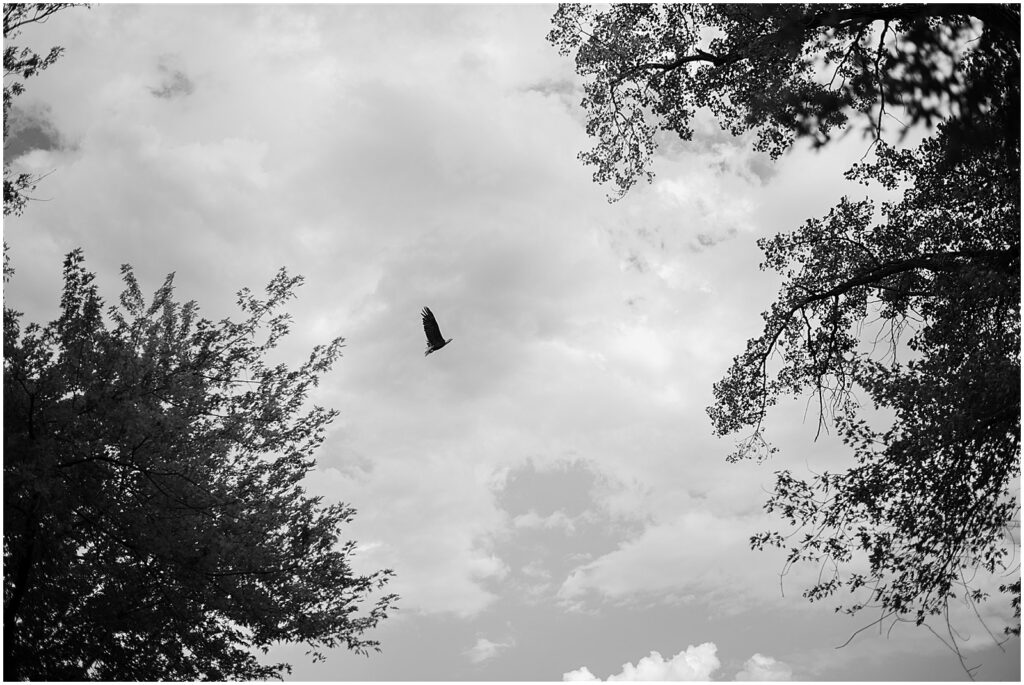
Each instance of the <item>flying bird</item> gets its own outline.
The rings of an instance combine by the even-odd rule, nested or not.
[[[422,311],[422,317],[423,325],[427,340],[427,348],[425,356],[440,349],[452,341],[451,337],[445,341],[441,333],[437,322],[432,312],[428,307],[424,307]]]

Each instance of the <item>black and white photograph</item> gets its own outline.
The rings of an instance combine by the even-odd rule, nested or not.
[[[4,3],[3,680],[14,681],[568,682],[587,681],[1021,682],[1020,447],[1021,347],[1020,4],[95,3]]]

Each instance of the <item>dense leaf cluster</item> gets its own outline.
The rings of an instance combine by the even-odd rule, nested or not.
[[[907,178],[908,188],[900,201],[881,206],[882,221],[874,222],[874,202],[846,198],[823,219],[810,220],[796,232],[761,241],[767,267],[780,271],[787,280],[766,318],[764,334],[752,340],[715,388],[716,403],[709,411],[719,434],[753,430],[733,458],[764,450],[762,424],[768,407],[780,396],[810,394],[818,399],[823,425],[827,417],[856,456],[856,466],[842,473],[815,475],[810,484],[781,471],[767,508],[804,531],[804,538],[768,532],[752,538],[756,548],[768,544],[790,547],[790,559],[817,562],[829,570],[805,595],[818,600],[844,585],[871,590],[848,608],[856,612],[870,601],[894,617],[912,616],[917,623],[944,611],[958,593],[980,601],[985,595],[972,581],[980,569],[1012,578],[1004,585],[1016,597],[1013,525],[1019,508],[1020,314],[1019,180],[999,172],[1004,168],[989,150],[948,166],[943,130],[916,152],[907,152],[880,145],[877,163],[856,166],[849,175],[855,178]],[[887,411],[894,419],[884,431],[859,415],[864,403]],[[859,554],[866,566],[844,578],[838,568]]]
[[[355,542],[338,543],[343,527],[355,513],[349,505],[325,505],[301,486],[335,411],[307,406],[308,392],[341,354],[342,339],[315,348],[302,366],[268,365],[265,357],[288,331],[288,315],[280,310],[302,280],[281,271],[267,287],[265,299],[243,290],[237,300],[245,319],[215,323],[199,317],[195,303],[175,303],[171,276],[146,304],[130,267],[123,267],[125,291],[107,313],[78,250],[66,259],[60,317],[48,325],[21,325],[18,312],[4,309],[4,680],[143,680],[254,679],[278,676],[287,664],[261,665],[254,653],[278,641],[305,642],[316,653],[341,645],[360,652],[377,646],[362,634],[383,619],[396,597],[384,596],[364,610],[360,606],[388,581],[390,570],[358,575],[350,564]]]
[[[823,145],[854,116],[862,117],[865,127],[876,136],[897,111],[902,126],[941,120],[950,110],[962,118],[986,113],[992,78],[1001,81],[1000,88],[1019,87],[1019,62],[1012,53],[1019,50],[1019,8],[990,5],[918,5],[885,4],[616,4],[606,7],[565,3],[558,8],[548,38],[564,55],[575,54],[577,70],[584,78],[587,131],[595,140],[594,148],[579,155],[600,183],[612,183],[620,197],[641,178],[651,179],[650,164],[659,130],[691,140],[691,120],[700,108],[714,113],[723,129],[735,134],[756,130],[756,148],[778,158],[797,137],[808,137]],[[1020,106],[1002,111],[1005,123],[1016,130]],[[969,40],[973,48],[967,53],[961,48]],[[979,20],[986,28],[977,36]]]

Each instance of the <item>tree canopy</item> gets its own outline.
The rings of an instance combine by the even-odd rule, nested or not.
[[[846,587],[854,593],[847,612],[880,606],[881,620],[926,622],[960,596],[977,603],[987,598],[975,571],[1003,576],[1001,587],[1019,618],[1020,584],[1013,533],[1019,508],[1020,408],[1020,298],[1019,7],[990,5],[713,5],[561,5],[548,38],[565,54],[573,54],[585,81],[587,128],[596,146],[580,158],[596,168],[594,180],[613,184],[620,196],[646,176],[660,133],[691,139],[690,122],[698,109],[710,110],[732,134],[756,131],[755,147],[778,158],[800,137],[825,146],[836,133],[858,124],[871,136],[874,158],[850,168],[847,178],[902,193],[901,200],[883,203],[845,196],[824,218],[810,219],[794,232],[760,240],[765,268],[780,272],[785,282],[764,318],[764,332],[750,341],[714,389],[716,403],[708,410],[717,435],[742,435],[732,459],[769,456],[774,451],[763,431],[769,408],[782,396],[808,396],[818,401],[820,428],[835,430],[852,452],[855,465],[843,472],[816,475],[808,482],[782,469],[766,507],[795,529],[754,535],[751,545],[788,547],[789,563],[816,562],[824,572],[804,596],[817,601]],[[884,139],[895,121],[898,132],[915,123],[933,124],[932,133],[917,149],[902,149]],[[1019,621],[1004,630],[1019,635]]]
[[[659,131],[691,140],[691,121],[699,109],[712,111],[723,128],[734,134],[756,131],[756,148],[778,157],[800,136],[824,144],[854,117],[876,136],[887,126],[939,121],[951,113],[968,124],[996,107],[1011,149],[1019,133],[1019,7],[984,4],[667,4],[559,5],[548,39],[565,55],[575,54],[577,71],[586,78],[583,105],[595,147],[579,156],[595,168],[594,181],[613,184],[620,197],[641,178],[651,179],[649,167]],[[910,121],[894,119],[894,112]]]
[[[301,485],[336,411],[307,405],[309,392],[341,355],[342,338],[316,347],[302,366],[269,365],[266,358],[289,331],[289,317],[282,309],[303,280],[280,270],[260,299],[245,288],[237,294],[243,321],[201,319],[196,302],[174,302],[172,273],[147,305],[130,265],[121,268],[125,286],[118,303],[106,310],[79,249],[66,257],[60,318],[47,325],[21,324],[21,313],[4,306],[4,680],[249,680],[281,676],[289,664],[262,664],[256,655],[278,641],[305,643],[316,660],[339,645],[364,654],[379,644],[364,635],[386,617],[398,597],[379,593],[393,574],[389,569],[360,575],[351,564],[357,543],[342,541],[343,529],[356,513],[352,507],[309,496]],[[23,81],[51,65],[63,52],[56,46],[45,56],[11,44],[24,26],[45,21],[68,4],[13,4],[4,6],[4,131],[6,143],[11,105],[24,89]],[[38,178],[13,172],[4,164],[4,216],[21,213]],[[4,279],[13,276],[4,243]]]
[[[356,512],[345,504],[328,505],[306,493],[302,484],[335,411],[307,405],[309,391],[340,356],[343,339],[315,347],[301,366],[269,365],[265,357],[289,331],[289,316],[281,310],[302,280],[282,271],[268,284],[263,299],[244,289],[237,295],[242,321],[200,319],[197,304],[173,301],[173,273],[147,304],[130,266],[121,268],[126,289],[107,311],[79,250],[66,257],[59,319],[47,325],[21,324],[19,312],[4,308],[4,679],[79,680],[247,680],[279,676],[288,664],[261,664],[255,653],[278,641],[306,643],[316,656],[339,645],[364,653],[378,645],[363,635],[385,618],[397,597],[378,593],[392,574],[388,569],[362,575],[351,566],[356,544],[339,537]]]

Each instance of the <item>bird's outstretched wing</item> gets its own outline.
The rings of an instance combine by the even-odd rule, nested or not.
[[[424,307],[422,311],[422,317],[423,325],[429,347],[433,349],[439,348],[445,345],[445,340],[442,335],[434,315],[428,307]]]

